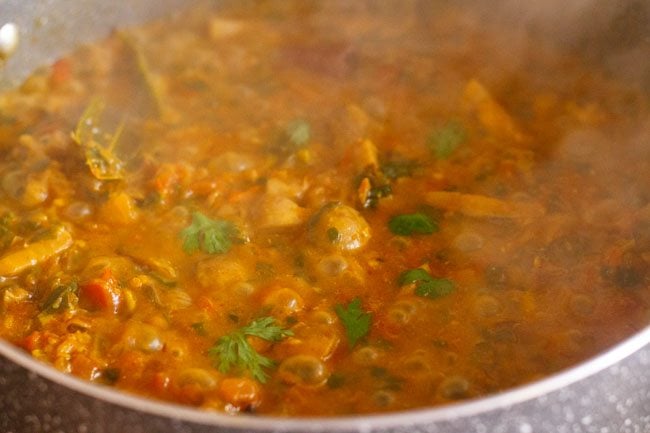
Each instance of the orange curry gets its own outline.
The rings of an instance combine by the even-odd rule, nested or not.
[[[21,87],[0,96],[0,336],[60,370],[103,385],[154,398],[213,410],[291,416],[357,414],[427,407],[488,394],[541,378],[588,358],[646,326],[650,316],[650,126],[647,95],[610,78],[579,59],[536,41],[516,55],[502,48],[521,36],[483,24],[471,11],[437,2],[334,2],[262,1],[204,6],[140,28],[121,30],[103,42],[86,46],[33,74]]]

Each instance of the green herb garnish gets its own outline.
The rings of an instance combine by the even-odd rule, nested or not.
[[[274,361],[257,353],[247,340],[247,336],[253,336],[268,341],[278,341],[293,334],[290,330],[286,330],[276,325],[274,317],[265,317],[254,320],[248,325],[218,339],[214,346],[208,350],[208,354],[213,357],[217,368],[223,373],[228,373],[234,368],[240,371],[246,371],[261,383],[265,383],[268,376],[263,369],[274,366]]]
[[[452,280],[436,278],[426,281],[422,281],[418,283],[415,290],[415,294],[419,296],[434,299],[438,298],[443,297],[452,293],[455,288]]]
[[[229,251],[233,242],[237,237],[238,232],[236,227],[232,222],[224,220],[214,220],[199,212],[194,212],[192,216],[192,222],[189,226],[182,230],[180,234],[183,239],[183,248],[189,255],[200,249],[202,251],[209,254],[221,254]]]
[[[421,281],[426,281],[432,279],[431,275],[423,269],[419,268],[408,270],[401,273],[398,279],[399,286],[402,286],[410,284]]]
[[[439,230],[435,221],[427,215],[422,213],[414,213],[412,214],[405,214],[392,217],[389,221],[388,226],[392,233],[403,236],[409,236],[415,234],[431,234]]]
[[[345,307],[341,304],[337,304],[335,307],[335,312],[344,325],[350,347],[354,347],[358,340],[367,335],[370,329],[372,314],[364,311],[361,308],[361,301],[359,298],[355,298]]]
[[[426,270],[419,268],[403,271],[398,278],[398,284],[402,286],[410,284],[415,284],[415,294],[419,296],[434,299],[442,297],[451,294],[455,289],[454,283],[451,280],[442,278],[433,278]]]
[[[444,159],[449,158],[454,151],[462,144],[464,143],[467,137],[467,133],[462,124],[457,121],[450,121],[432,133],[428,139],[427,144],[430,149],[438,159]]]

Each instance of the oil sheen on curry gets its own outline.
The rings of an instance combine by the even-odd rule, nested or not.
[[[119,30],[101,43],[86,46],[33,74],[22,86],[0,97],[0,336],[57,369],[102,385],[153,398],[216,411],[291,416],[336,416],[430,407],[483,396],[537,380],[593,356],[646,326],[650,319],[650,119],[647,94],[612,79],[586,63],[503,28],[483,27],[477,14],[438,2],[340,2],[262,1],[205,6],[140,28]]]

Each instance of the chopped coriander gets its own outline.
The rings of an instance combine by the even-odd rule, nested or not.
[[[415,295],[432,299],[433,299],[445,296],[451,294],[455,289],[454,283],[451,280],[442,278],[434,278],[426,271],[420,268],[403,271],[398,278],[398,284],[402,286],[410,284],[415,284]]]
[[[409,236],[415,234],[431,234],[439,230],[435,221],[427,215],[422,213],[414,213],[412,214],[405,214],[392,217],[388,222],[388,226],[392,233],[403,236]]]
[[[355,298],[346,307],[340,303],[335,306],[335,312],[344,325],[350,347],[354,347],[358,340],[367,335],[370,329],[372,314],[364,311],[361,308],[361,301],[359,298]]]
[[[447,159],[460,145],[464,143],[467,137],[467,132],[461,123],[457,121],[450,121],[432,133],[428,139],[427,144],[430,149],[438,159]]]
[[[403,271],[399,276],[398,281],[399,285],[402,286],[410,284],[421,281],[426,281],[432,278],[430,274],[426,270],[419,268]]]
[[[257,353],[248,341],[246,336],[253,336],[268,341],[278,341],[293,334],[290,330],[286,330],[276,325],[274,317],[264,317],[255,320],[243,327],[218,339],[214,346],[208,350],[208,354],[213,358],[218,369],[223,373],[227,373],[234,369],[250,373],[258,382],[265,383],[268,376],[264,369],[275,365],[272,360]]]
[[[225,220],[215,220],[211,219],[199,212],[194,212],[192,216],[192,222],[189,226],[182,230],[180,235],[184,239],[183,248],[189,255],[200,249],[202,251],[209,254],[221,254],[229,251],[232,245],[232,241],[237,237],[237,229],[233,223]]]
[[[451,294],[455,289],[454,285],[452,281],[447,279],[441,279],[437,278],[433,279],[419,282],[415,290],[415,294],[419,296],[433,299],[445,296]]]

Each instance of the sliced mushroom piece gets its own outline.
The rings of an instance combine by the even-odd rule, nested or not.
[[[294,201],[288,198],[281,196],[266,195],[262,200],[256,213],[255,223],[261,228],[277,228],[295,226],[302,223],[307,219],[306,210],[302,208]]]
[[[345,251],[351,251],[356,250],[366,245],[372,235],[368,224],[360,213],[351,207],[337,203],[330,203],[324,207],[312,217],[310,231],[309,235],[313,243],[321,247],[332,250]]]

